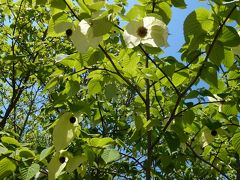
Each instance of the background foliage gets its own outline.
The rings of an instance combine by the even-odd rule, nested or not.
[[[181,57],[170,56],[159,58],[164,53],[163,49],[140,45],[133,48],[127,48],[123,37],[123,33],[126,23],[148,16],[158,17],[167,25],[171,20],[173,7],[185,9],[188,5],[182,0],[140,0],[126,12],[127,0],[110,2],[99,0],[0,0],[0,70],[1,74],[0,81],[0,133],[0,179],[7,179],[108,179],[240,179],[240,132],[239,128],[240,78],[240,38],[238,33],[240,21],[240,1],[209,0],[210,9],[199,8],[190,13],[184,21],[184,32],[185,42],[180,49]],[[89,48],[86,53],[78,52],[66,34],[56,32],[56,26],[65,22],[77,23],[84,18],[93,22],[93,36],[102,36],[102,40],[97,48]]]

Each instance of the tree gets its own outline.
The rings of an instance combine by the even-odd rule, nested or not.
[[[171,12],[173,8],[187,8],[187,4],[182,0],[140,0],[126,13],[127,1],[115,0],[111,3],[101,0],[0,0],[0,31],[1,43],[0,56],[1,84],[0,117],[1,138],[0,147],[0,175],[1,179],[90,179],[240,179],[240,133],[239,128],[240,90],[239,86],[240,44],[239,28],[240,20],[240,1],[209,0],[210,9],[199,8],[190,13],[184,21],[184,32],[185,42],[180,49],[181,57],[173,56],[160,57],[164,52],[162,47],[168,46],[168,24],[171,20]]]

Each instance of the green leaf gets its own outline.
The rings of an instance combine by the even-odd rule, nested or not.
[[[203,70],[201,74],[201,78],[207,83],[211,86],[213,86],[217,88],[218,88],[218,83],[217,72],[215,68],[210,67],[203,69]]]
[[[232,144],[237,153],[240,155],[240,132],[239,132],[235,134],[234,135],[232,138]]]
[[[35,163],[32,163],[34,164],[30,164],[32,165],[28,168],[27,175],[25,179],[25,180],[29,180],[35,176],[39,171],[40,169],[40,165]]]
[[[75,68],[76,70],[77,71],[82,69],[82,65],[81,64],[78,60],[74,59],[73,59],[72,55],[70,56],[69,56],[66,58],[60,61],[60,64],[64,64],[63,65],[71,68]],[[76,55],[74,54],[73,54],[74,56]]]
[[[237,116],[239,112],[237,108],[237,106],[236,102],[232,102],[230,103],[224,103],[222,107],[222,112],[228,115],[232,115]]]
[[[98,1],[94,0],[86,0],[84,1],[86,5],[87,5],[89,9],[96,11],[97,11],[104,7],[105,3],[105,0],[96,0]]]
[[[65,88],[62,92],[62,94],[66,94],[69,96],[67,97],[75,96],[78,92],[80,89],[80,85],[79,83],[75,81],[70,80],[66,82]]]
[[[178,73],[174,73],[172,77],[172,81],[173,83],[176,87],[183,84],[183,83],[187,78],[189,75],[185,72],[176,72]]]
[[[136,19],[140,18],[139,19],[143,18],[146,14],[144,6],[136,5],[134,5],[128,12],[125,17],[127,19],[125,20],[131,21],[135,19]]]
[[[84,0],[77,0],[78,3],[82,10],[89,14],[90,16],[91,12],[89,8],[88,8]]]
[[[160,15],[162,20],[165,24],[168,24],[170,22],[172,15],[172,13],[170,5],[166,2],[159,2],[161,3],[157,3],[156,8],[155,6],[156,10],[154,10],[158,12],[158,15]]]
[[[61,150],[67,147],[72,141],[75,137],[79,126],[77,117],[75,117],[73,115],[72,113],[66,112],[68,113],[64,113],[57,122],[57,123],[53,130],[53,143],[57,151]],[[75,122],[72,122],[70,121],[72,117],[73,117],[75,118]]]
[[[19,155],[20,157],[29,158],[34,158],[35,157],[35,153],[27,148],[25,147],[21,148],[19,151]]]
[[[220,37],[219,36],[218,40],[223,43],[224,46],[234,47],[239,45],[240,43],[240,37],[237,32],[236,29],[230,26],[224,26]]]
[[[116,97],[117,93],[118,92],[115,84],[107,84],[105,87],[105,96],[109,99]]]
[[[86,101],[75,101],[69,105],[71,112],[75,113],[82,112],[80,113],[85,113],[87,115],[91,116],[91,111],[90,104]]]
[[[89,144],[90,146],[99,147],[103,147],[109,144],[114,142],[112,138],[107,137],[105,138],[94,138],[90,139]]]
[[[184,0],[171,0],[174,7],[181,8],[183,9],[187,7],[187,6]]]
[[[48,1],[49,0],[36,0],[36,5],[46,5]]]
[[[93,36],[98,37],[96,36],[101,36],[109,32],[112,27],[112,23],[106,18],[108,17],[101,17],[103,18],[98,18],[91,21],[92,25],[91,27],[93,28]]]
[[[45,93],[47,90],[51,91],[58,83],[58,77],[55,77],[51,79],[50,80],[46,85],[44,89]]]
[[[9,177],[9,175],[11,175],[14,171],[15,173],[16,167],[16,166],[13,162],[13,161],[7,158],[3,158],[2,160],[1,158],[0,165],[0,178],[3,179],[7,177]]]
[[[180,145],[180,141],[176,133],[174,132],[166,132],[165,135],[165,139],[171,152],[172,152],[176,151],[179,147]]]
[[[234,54],[232,50],[230,49],[224,48],[224,57],[222,62],[225,66],[225,67],[229,69],[230,68],[231,68],[234,63]]]
[[[217,42],[218,43],[215,43],[210,53],[209,59],[211,59],[209,60],[215,64],[215,65],[220,66],[221,63],[225,63],[223,64],[227,67],[231,67],[233,65],[234,59],[234,55],[232,51],[226,47],[224,47],[221,43]]]
[[[189,39],[189,35],[193,35],[195,39],[196,38],[199,36],[202,36],[202,34],[205,34],[213,29],[213,22],[214,22],[211,18],[211,16],[208,10],[203,8],[198,8],[188,15],[184,22],[184,33],[185,39],[188,43]]]
[[[195,113],[191,110],[187,110],[189,111],[184,112],[182,119],[184,124],[192,124],[193,121],[195,117]]]
[[[18,147],[22,145],[15,139],[11,137],[4,136],[1,138],[1,142],[4,144],[8,144],[18,146]]]
[[[6,154],[4,153],[8,152],[8,149],[5,147],[0,146],[0,157],[1,155],[2,154]]]
[[[39,161],[42,161],[43,160],[50,155],[53,151],[54,147],[52,146],[50,147],[49,147],[43,150],[40,154]]]
[[[93,95],[101,92],[102,91],[102,87],[99,80],[91,79],[88,84],[88,93],[89,95]]]
[[[104,150],[101,156],[103,160],[107,163],[117,160],[120,158],[120,155],[118,151],[114,149],[104,149]]]
[[[158,77],[156,75],[155,69],[153,68],[142,68],[141,70],[145,77],[146,78],[150,80],[158,81]]]

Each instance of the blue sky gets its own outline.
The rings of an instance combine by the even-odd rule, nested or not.
[[[183,23],[187,15],[195,9],[202,7],[207,8],[209,8],[207,2],[200,2],[197,0],[185,0],[186,4],[188,5],[186,9],[184,9],[172,8],[172,19],[169,24],[168,26],[170,35],[169,36],[168,43],[169,41],[169,47],[165,49],[165,53],[164,56],[166,56],[171,55],[175,57],[179,57],[181,55],[177,53],[180,48],[184,42],[183,29]]]

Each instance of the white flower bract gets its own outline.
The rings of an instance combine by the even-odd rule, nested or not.
[[[167,39],[168,37],[168,32],[167,25],[163,22],[155,17],[147,16],[148,17],[144,17],[141,21],[132,21],[128,23],[125,30],[124,31],[124,39],[128,48],[132,48],[140,44],[141,43],[148,46],[155,47],[165,46],[166,48],[168,45]]]
[[[81,53],[86,53],[89,47],[91,47],[96,48],[101,40],[102,40],[102,38],[101,36],[97,37],[93,36],[93,31],[90,24],[86,20],[82,20],[76,27],[73,23],[68,22],[56,24],[54,28],[57,33],[60,33],[65,32],[70,29],[72,30],[71,36],[70,34],[69,37],[78,51]]]

